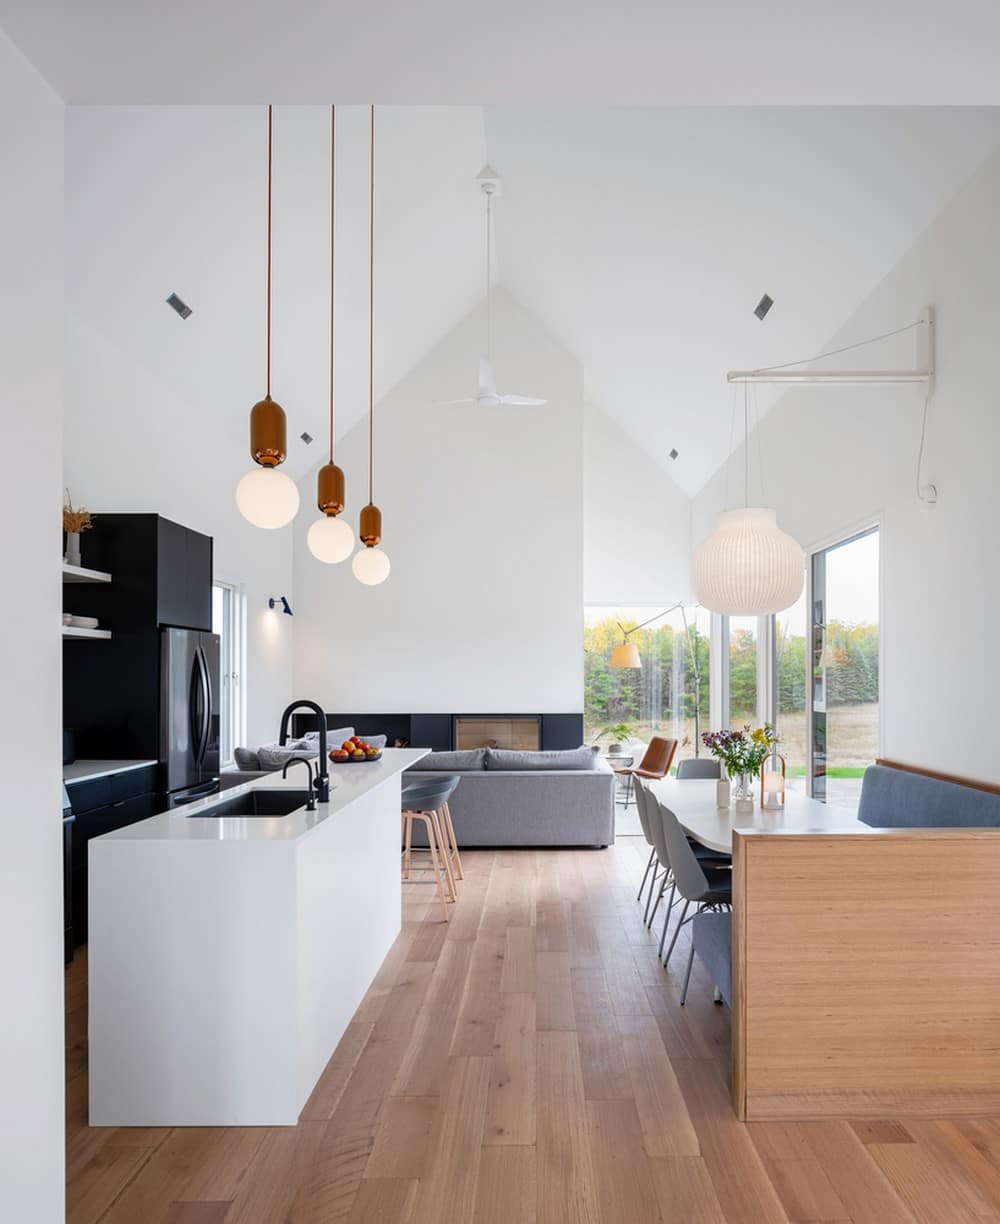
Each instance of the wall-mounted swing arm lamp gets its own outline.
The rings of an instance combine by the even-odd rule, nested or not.
[[[284,595],[276,597],[270,597],[268,601],[269,608],[283,613],[292,616],[293,612],[287,599]]]
[[[695,757],[700,754],[700,692],[701,678],[693,645],[691,641],[684,603],[680,602],[629,629],[625,629],[621,622],[617,622],[623,636],[623,642],[613,647],[609,667],[616,669],[634,669],[641,668],[641,661],[637,645],[628,641],[629,636],[680,608],[690,657],[695,691]]]

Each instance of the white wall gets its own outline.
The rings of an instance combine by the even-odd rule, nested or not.
[[[472,405],[444,407],[442,401],[473,393],[485,330],[484,309],[474,311],[376,406],[376,503],[383,511],[384,546],[393,564],[387,583],[368,589],[354,579],[348,562],[330,568],[311,558],[304,535],[315,512],[315,477],[302,481],[302,503],[310,508],[295,530],[295,692],[335,710],[426,712],[461,710],[489,712],[577,711],[582,703],[582,370],[514,301],[501,292],[496,296],[494,357],[500,390],[548,398],[543,408],[481,410]],[[358,510],[366,500],[366,429],[358,426],[338,445],[337,458],[347,476],[347,511],[356,531]]]
[[[6,461],[0,488],[0,518],[4,525],[3,561],[6,647],[3,670],[4,699],[0,704],[0,739],[7,764],[0,820],[3,835],[0,882],[4,919],[0,927],[0,973],[4,986],[3,1035],[0,1051],[0,1218],[29,1224],[53,1224],[64,1219],[62,883],[60,808],[61,646],[59,619],[61,608],[60,436],[63,346],[63,104],[0,31],[0,109],[4,115],[3,188],[0,192],[0,368],[3,372],[3,447]]]
[[[584,456],[584,603],[590,605],[619,605],[668,604],[690,598],[690,555],[691,507],[690,500],[651,456],[637,446],[630,435],[589,399],[585,409]]]
[[[997,467],[1000,450],[1000,394],[996,374],[997,337],[1000,332],[1000,248],[996,227],[996,202],[1000,195],[1000,156],[995,156],[961,191],[832,341],[831,347],[876,335],[916,319],[928,303],[937,308],[937,383],[931,405],[925,478],[937,484],[941,498],[934,508],[923,507],[915,492],[922,398],[912,389],[883,387],[803,389],[785,395],[760,425],[754,447],[763,460],[764,502],[777,508],[781,524],[807,547],[847,533],[868,520],[881,517],[884,756],[999,783],[1000,763],[992,734],[996,701],[995,625],[1000,599],[996,528],[1000,513]],[[723,469],[695,499],[693,533],[697,543],[713,528],[715,514],[726,502],[726,473]],[[913,361],[913,339],[908,338],[848,358],[853,364],[894,365]],[[730,463],[729,489],[740,489],[741,452]]]

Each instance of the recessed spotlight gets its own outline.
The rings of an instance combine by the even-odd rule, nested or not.
[[[754,314],[759,320],[763,321],[769,311],[774,304],[773,300],[769,295],[765,293],[760,300],[754,310]]]
[[[677,460],[679,453],[676,448],[672,448],[669,453],[669,458],[672,460]]]
[[[313,439],[312,435],[307,432],[303,432],[300,436],[301,441],[307,445],[312,443]]]
[[[181,299],[175,293],[171,293],[165,301],[181,318],[186,320],[192,313],[192,309]]]

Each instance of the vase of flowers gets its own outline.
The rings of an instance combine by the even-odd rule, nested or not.
[[[741,730],[724,730],[704,732],[701,739],[712,755],[722,763],[732,783],[731,794],[735,803],[752,803],[754,796],[754,781],[778,740],[776,732],[770,724],[765,724],[753,730],[748,724]]]

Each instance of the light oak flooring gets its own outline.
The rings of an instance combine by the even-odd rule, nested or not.
[[[772,1221],[949,1224],[1000,1222],[1000,1119],[739,1124],[728,1101],[729,1012],[712,1002],[712,986],[696,966],[687,1008],[678,1005],[687,945],[681,940],[669,975],[662,970],[634,897],[646,855],[643,841],[629,836],[607,851],[469,851],[463,856],[467,875],[449,925],[442,924],[431,888],[411,883],[404,888],[404,928],[294,1128],[87,1128],[86,957],[80,954],[67,974],[68,1219],[74,1224],[325,1224],[332,1221],[432,1224],[656,1224],[768,1224]]]

